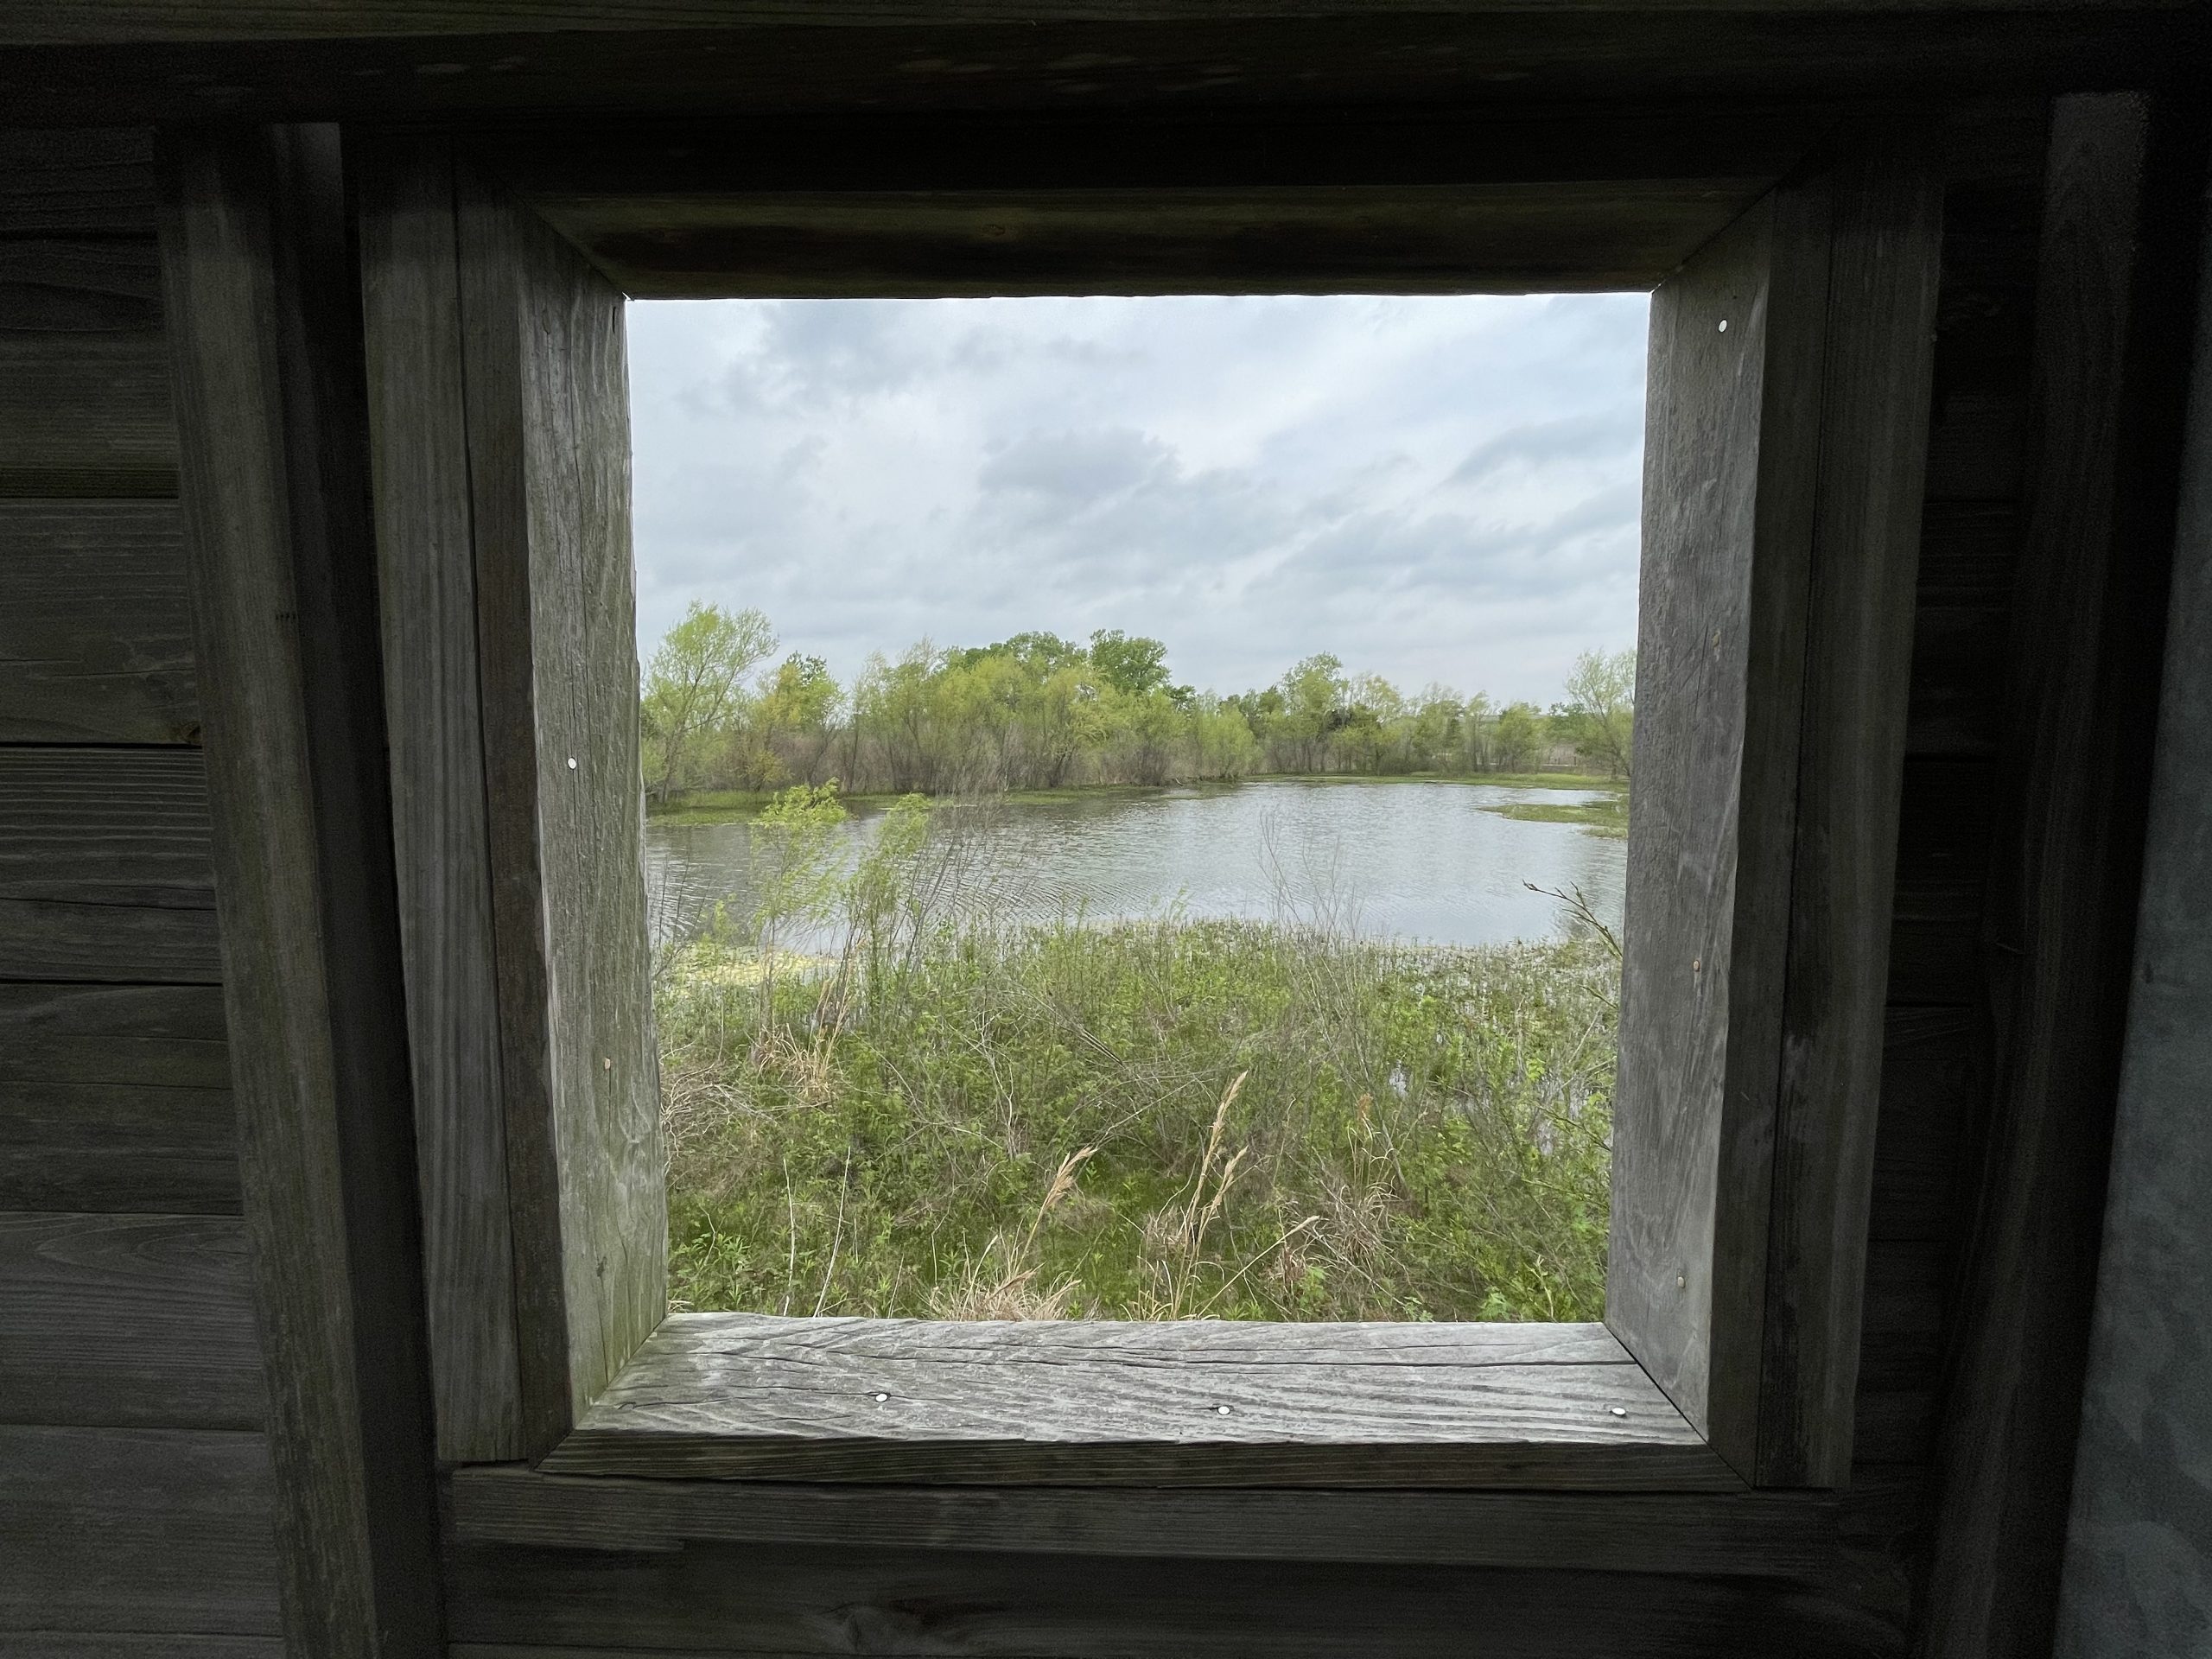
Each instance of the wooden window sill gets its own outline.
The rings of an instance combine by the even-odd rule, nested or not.
[[[1169,1487],[1472,1489],[1690,1493],[1738,1491],[1742,1484],[1602,1325],[1133,1323],[1076,1321],[996,1325],[694,1313],[667,1318],[540,1468],[545,1475],[1008,1486],[1065,1484]]]

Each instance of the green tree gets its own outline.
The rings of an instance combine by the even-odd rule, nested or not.
[[[1329,652],[1313,654],[1295,664],[1279,683],[1281,698],[1281,731],[1292,747],[1296,771],[1316,772],[1325,769],[1332,734],[1344,723],[1349,686],[1340,659]]]
[[[689,785],[698,764],[715,739],[725,739],[743,710],[746,677],[775,648],[775,633],[763,613],[749,608],[732,614],[695,601],[663,639],[645,668],[641,691],[641,725],[645,739],[646,788],[656,798]]]
[[[1091,637],[1089,656],[1103,681],[1130,697],[1141,697],[1156,690],[1166,690],[1169,676],[1166,663],[1166,647],[1160,640],[1144,637],[1129,637],[1118,629],[1096,631]]]
[[[792,769],[809,785],[818,785],[842,709],[845,696],[821,657],[794,653],[785,658],[767,677],[759,702],[760,721],[768,741],[785,746],[798,764]]]
[[[1524,772],[1533,768],[1541,751],[1542,732],[1540,711],[1532,704],[1518,701],[1502,708],[1492,723],[1490,736],[1492,764],[1495,769],[1506,772]]]
[[[1612,775],[1627,782],[1630,777],[1636,656],[1633,649],[1612,653],[1586,652],[1580,654],[1565,683],[1564,710],[1567,730],[1580,754],[1605,766]]]

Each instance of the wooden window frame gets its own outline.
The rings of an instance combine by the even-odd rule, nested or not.
[[[855,131],[827,146],[641,131],[504,139],[346,136],[357,213],[385,690],[436,1445],[463,1533],[525,1541],[806,1536],[995,1548],[1801,1573],[1820,1555],[1848,1472],[1939,243],[1941,187],[1927,128],[1576,119],[1473,130],[1377,122],[1348,146],[1341,124],[1119,147],[1091,130]],[[1079,292],[1653,289],[1636,816],[1632,819],[1608,1316],[1604,1325],[985,1326],[664,1315],[666,1228],[640,866],[621,294]],[[810,1379],[803,1410],[764,1410],[767,1374]],[[210,588],[232,578],[212,531],[195,551]]]

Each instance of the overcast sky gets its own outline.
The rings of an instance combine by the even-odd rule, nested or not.
[[[1227,693],[1273,682],[1296,658],[1322,649],[1413,690],[1429,681],[1548,704],[1577,652],[1633,645],[1646,300],[1641,295],[1516,298],[1215,298],[633,303],[629,307],[641,655],[692,600],[766,611],[788,651],[821,654],[847,680],[873,649],[981,645],[1033,628],[1080,640],[1103,626],[1164,639],[1176,679]]]

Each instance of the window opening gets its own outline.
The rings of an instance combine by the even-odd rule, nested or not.
[[[1591,1320],[1603,1313],[1636,622],[1646,297],[1584,296],[632,302],[629,314],[648,878],[670,1182],[673,1308],[992,1319]]]

